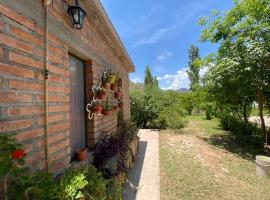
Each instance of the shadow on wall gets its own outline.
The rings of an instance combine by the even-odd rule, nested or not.
[[[134,200],[136,199],[137,191],[136,187],[139,187],[139,183],[144,162],[147,145],[147,142],[143,141],[140,141],[139,146],[139,148],[136,160],[135,161],[133,168],[129,169],[127,178],[135,187],[131,186],[129,183],[125,183],[123,189],[123,200]]]

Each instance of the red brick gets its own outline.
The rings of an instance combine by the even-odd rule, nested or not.
[[[24,26],[30,29],[34,30],[34,23],[33,21],[28,19],[22,15],[17,12],[16,12],[12,10],[6,6],[2,4],[0,4],[0,13],[19,23]]]
[[[63,151],[59,152],[55,154],[50,156],[50,162],[52,163],[58,160],[62,159],[66,157],[66,151]]]
[[[43,91],[44,89],[44,84],[40,83],[28,82],[16,80],[9,80],[9,89],[27,90],[39,91]]]
[[[66,112],[70,110],[70,106],[68,105],[57,105],[55,106],[49,106],[49,112]]]
[[[43,160],[45,157],[45,151],[40,151],[32,155],[27,157],[26,160],[26,162],[29,166],[33,165],[41,160]]]
[[[66,168],[69,162],[69,159],[67,158],[63,159],[65,160],[59,161],[57,163],[53,163],[50,167],[49,171],[52,172],[57,172],[63,169],[65,169],[65,166]]]
[[[28,128],[32,126],[33,124],[33,123],[32,119],[26,119],[24,120],[9,121],[5,122],[0,122],[0,132],[4,132],[17,130],[25,128]]]
[[[54,95],[49,95],[48,98],[48,100],[50,103],[55,102],[63,102],[63,97],[62,96]],[[44,102],[45,100],[45,96],[43,95],[38,95],[37,98],[37,102]]]
[[[30,78],[34,78],[34,72],[30,70],[24,69],[20,67],[16,67],[6,64],[0,62],[0,69],[1,73],[7,74],[15,76]]]
[[[9,92],[7,93],[1,93],[0,91],[0,103],[7,103],[11,104],[9,103],[24,102],[32,102],[33,100],[33,96],[29,94],[21,94]]]
[[[48,46],[49,48],[48,47],[50,54],[53,54],[61,57],[65,54],[69,54],[65,52],[61,49],[61,48],[53,46],[54,45],[50,45]]]
[[[1,77],[0,79],[0,89],[2,89],[2,85],[3,81]]]
[[[65,118],[65,114],[60,114],[56,115],[48,116],[48,122],[51,123],[52,123],[64,120]],[[44,117],[40,117],[38,120],[38,125],[44,125],[45,123],[45,119]]]
[[[51,65],[48,65],[48,70],[51,72],[65,76],[69,77],[70,75],[70,71],[62,68]]]
[[[45,138],[40,138],[42,139],[38,139],[35,143],[36,148],[41,149],[45,148]]]
[[[9,116],[20,116],[31,115],[35,115],[44,113],[44,108],[39,106],[32,107],[26,106],[22,106],[24,107],[9,108],[7,112]]]
[[[64,78],[60,76],[54,75],[50,75],[49,78],[49,82],[52,83],[59,83],[68,84],[69,85],[70,84],[70,80],[68,78]]]
[[[64,96],[63,99],[64,104],[65,103],[69,103],[70,101],[70,96]]]
[[[49,134],[52,134],[58,132],[64,131],[70,128],[70,122],[65,122],[63,123],[52,125],[49,126]]]
[[[4,44],[9,46],[20,50],[28,53],[33,53],[33,49],[32,45],[24,43],[25,42],[21,42],[15,39],[1,33],[0,34],[0,44]]]
[[[0,61],[3,61],[3,50],[0,46]]]
[[[13,52],[9,52],[9,59],[10,61],[25,65],[40,69],[43,69],[45,64],[43,64],[45,63],[37,60],[35,60],[33,59],[28,56],[21,55]]]
[[[28,153],[32,151],[33,149],[33,145],[31,144],[25,144],[24,147],[25,152]]]
[[[68,139],[64,140],[61,141],[61,142],[54,144],[53,145],[49,147],[49,154],[51,154],[61,149],[67,148],[70,144],[70,140]]]
[[[28,131],[23,132],[16,135],[15,138],[19,141],[26,141],[31,139],[31,140],[41,136],[45,135],[44,130],[44,128],[38,128],[40,129],[36,129]]]
[[[70,93],[70,88],[65,86],[55,85],[49,85],[49,92],[64,93]]]
[[[40,39],[37,38],[29,33],[26,32],[13,26],[11,26],[10,29],[11,33],[16,37],[18,37],[23,40],[29,42],[30,42],[38,46],[44,46],[44,41]]]
[[[49,143],[50,144],[54,143],[58,141],[63,140],[67,137],[66,136],[64,133],[60,133],[58,134],[54,134],[50,135],[48,139]]]
[[[63,58],[56,56],[58,55],[51,54],[49,57],[49,61],[55,63],[59,64],[64,65],[64,63]]]

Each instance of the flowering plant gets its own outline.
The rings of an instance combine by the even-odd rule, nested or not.
[[[5,136],[1,135],[0,138],[0,179],[4,177],[4,189],[6,193],[7,187],[7,178],[14,178],[18,177],[19,174],[23,173],[25,169],[21,166],[23,166],[25,161],[24,160],[26,154],[24,150],[23,151],[23,146],[17,142],[15,138],[13,138],[10,136]]]

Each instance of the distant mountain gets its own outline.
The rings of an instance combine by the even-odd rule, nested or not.
[[[189,92],[190,90],[186,88],[179,88],[179,89],[175,91],[182,93]]]

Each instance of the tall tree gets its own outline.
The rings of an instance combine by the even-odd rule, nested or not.
[[[219,44],[217,60],[217,67],[221,69],[216,78],[218,78],[224,75],[230,75],[232,82],[236,83],[232,89],[246,94],[246,89],[250,90],[247,94],[251,92],[256,96],[259,107],[259,114],[261,121],[262,130],[266,135],[266,143],[270,145],[270,132],[267,133],[265,125],[263,109],[265,98],[264,94],[270,90],[270,38],[270,0],[235,0],[235,5],[230,11],[223,14],[214,13],[210,18],[205,18],[201,19],[200,24],[205,27],[202,33],[201,41],[208,41]]]
[[[200,77],[199,75],[200,67],[199,63],[200,57],[199,52],[199,48],[194,45],[191,45],[188,52],[189,54],[189,62],[188,60],[189,70],[187,72],[191,83],[190,86],[191,89],[194,90],[194,87],[199,84]]]
[[[149,66],[147,66],[145,71],[144,84],[146,86],[152,86],[154,81],[154,78],[153,77]]]

